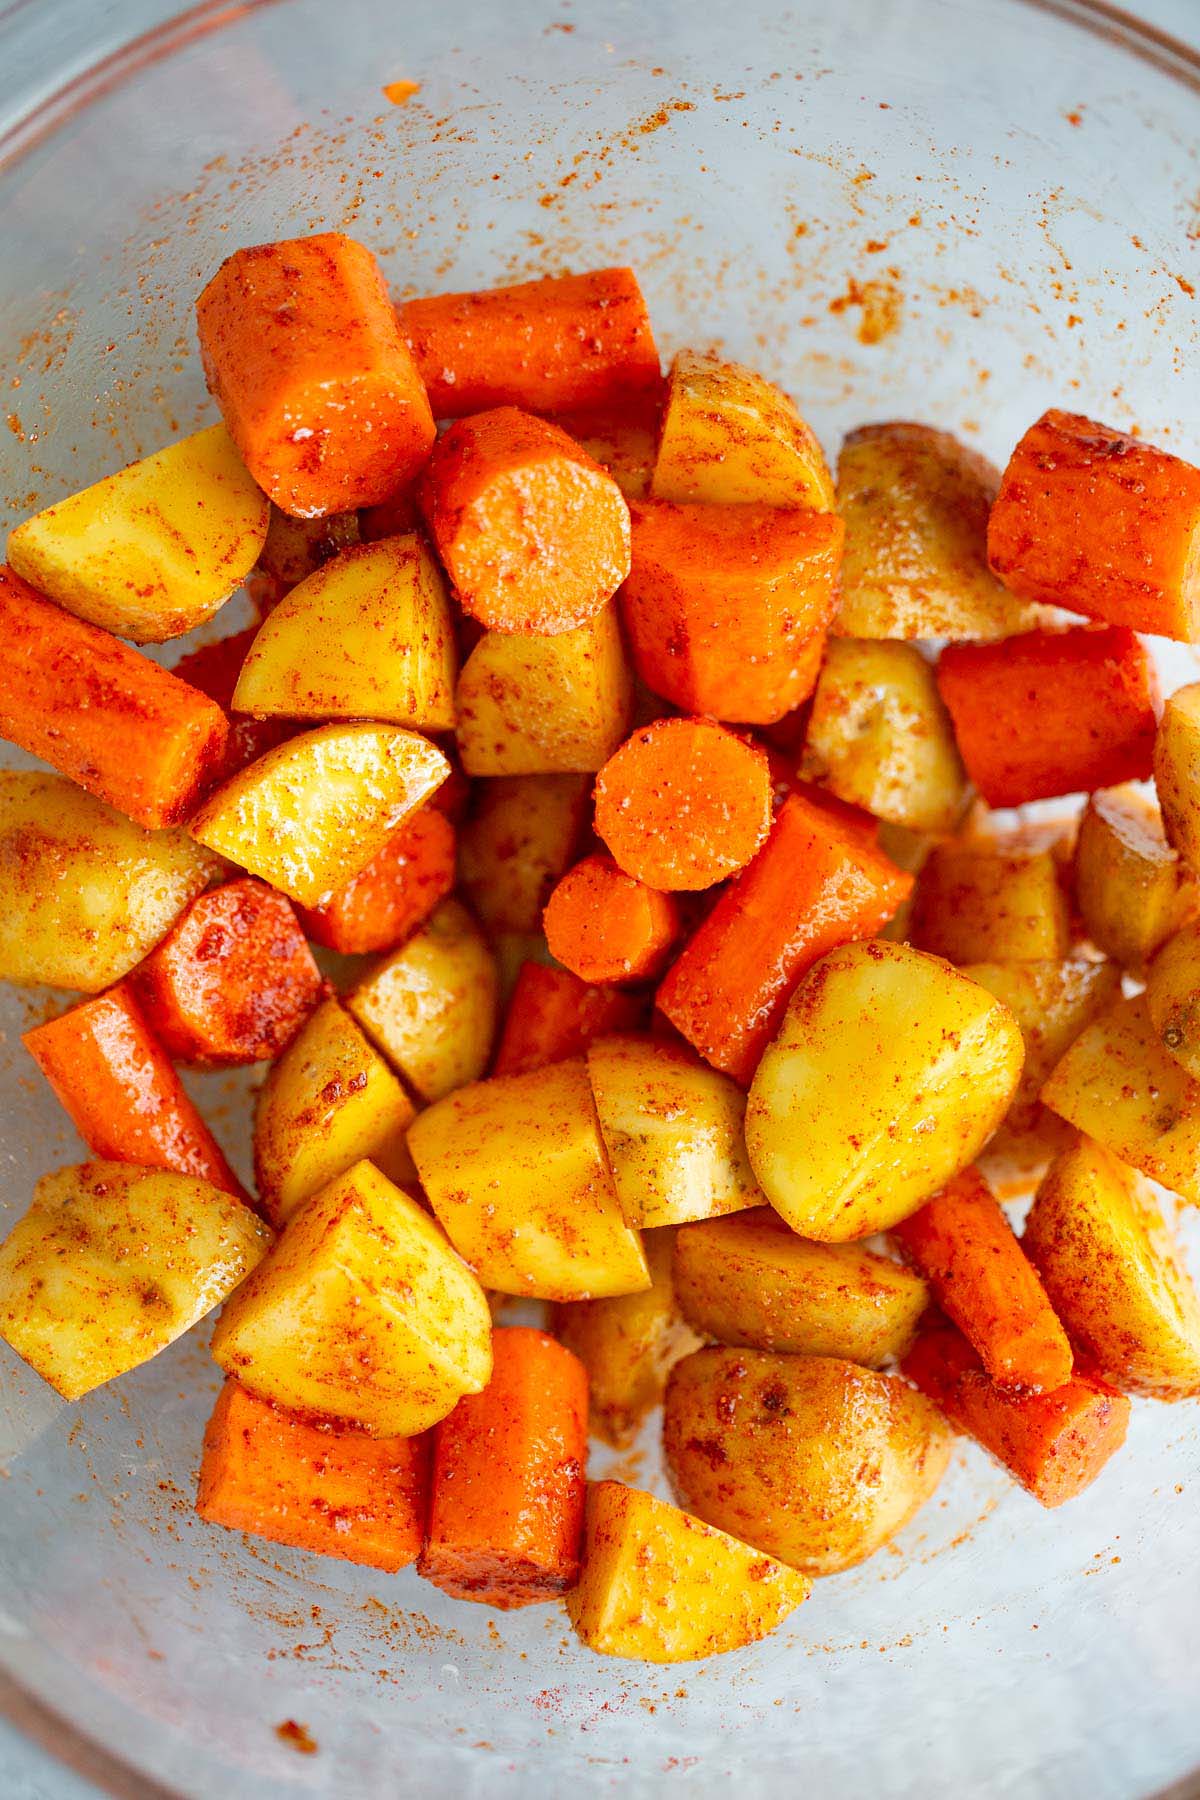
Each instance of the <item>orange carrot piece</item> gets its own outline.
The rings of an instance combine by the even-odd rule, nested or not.
[[[325,985],[289,900],[258,879],[243,877],[200,895],[128,980],[143,1013],[162,1046],[173,1059],[205,1066],[228,1066],[272,1059],[284,1048],[322,996]]]
[[[1025,600],[1048,603],[1113,624],[1189,642],[1200,640],[1200,467],[1086,417],[1051,409],[1028,430],[1013,451],[990,514],[987,543],[990,566],[1010,590]]]
[[[554,634],[581,627],[605,605],[629,572],[629,517],[627,503],[613,479],[558,427],[511,406],[461,419],[439,439],[421,483],[420,502],[439,554],[465,610],[492,631]]]
[[[242,665],[258,632],[257,626],[187,653],[175,663],[173,673],[213,701],[229,716],[229,735],[220,774],[223,781],[299,731],[301,727],[281,719],[256,719],[233,710],[232,702]]]
[[[880,821],[871,813],[853,803],[845,801],[827,789],[794,777],[789,791],[800,796],[817,809],[826,813],[844,829],[852,834],[867,847],[878,846]]]
[[[199,1113],[184,1090],[166,1052],[155,1037],[128,986],[121,984],[23,1035],[23,1041],[88,1147],[100,1158],[197,1176],[242,1199],[244,1192]]]
[[[1131,1402],[1096,1377],[1077,1373],[1057,1389],[1041,1394],[1000,1387],[988,1377],[965,1338],[942,1320],[926,1325],[901,1365],[903,1373],[940,1407],[954,1426],[972,1437],[1003,1464],[1044,1507],[1056,1507],[1087,1488],[1126,1439]]]
[[[1149,778],[1160,703],[1156,671],[1144,644],[1128,629],[1079,627],[1059,632],[1033,631],[992,643],[955,643],[942,651],[936,681],[950,714],[967,773],[989,805],[1000,809]]]
[[[1039,1278],[988,1185],[976,1168],[968,1168],[891,1232],[909,1261],[928,1281],[942,1309],[969,1340],[996,1384],[1045,1391],[1061,1387],[1072,1375],[1073,1357],[1068,1337],[1056,1315]]]
[[[635,667],[646,685],[681,709],[740,723],[769,724],[781,719],[811,694],[819,671],[826,630],[836,611],[843,536],[842,521],[833,514],[745,505],[735,507],[642,500],[631,502],[632,542],[631,569],[620,598]]]
[[[394,949],[416,930],[455,884],[456,829],[432,802],[418,810],[359,873],[314,908],[300,909],[300,918],[307,936],[318,944],[348,955]]]
[[[428,1489],[429,1438],[374,1437],[344,1422],[306,1418],[252,1395],[235,1380],[226,1380],[205,1430],[196,1504],[197,1513],[209,1522],[289,1546],[396,1573],[416,1561],[423,1541]]]
[[[552,892],[542,919],[550,953],[584,982],[598,984],[648,980],[658,973],[680,931],[680,914],[673,897],[652,889],[620,869],[610,856],[595,853],[581,860],[559,880]]]
[[[415,475],[432,447],[436,431],[425,389],[400,330],[380,269],[370,250],[338,232],[243,248],[227,258],[201,294],[197,307],[201,353],[207,382],[252,476],[281,510],[300,518],[379,504]]]
[[[661,367],[644,299],[632,269],[614,268],[548,278],[500,288],[411,299],[399,307],[400,326],[427,388],[435,417],[451,419],[510,404],[544,414],[595,408],[661,383]]]
[[[634,732],[601,769],[595,783],[595,828],[621,870],[661,891],[703,890],[734,874],[751,860],[766,838],[772,817],[770,768],[764,752],[708,718],[664,719]]]
[[[496,1075],[514,1075],[581,1055],[595,1039],[610,1033],[636,1030],[642,1021],[643,1007],[638,998],[614,988],[589,985],[569,971],[527,961],[522,964],[509,1003],[492,1073]]]
[[[144,827],[156,830],[183,821],[222,772],[230,726],[223,712],[204,695],[110,633],[55,606],[6,566],[0,566],[0,661],[5,669],[0,700],[0,735],[38,757]]]
[[[856,829],[847,829],[828,811],[795,794],[783,804],[762,851],[728,887],[666,975],[655,998],[658,1008],[711,1065],[748,1085],[761,1056],[777,1029],[792,993],[809,966],[839,944],[876,934],[911,891],[913,877],[898,869]]]
[[[452,1596],[507,1610],[554,1598],[574,1585],[578,1575],[586,1482],[588,1385],[586,1371],[574,1354],[541,1330],[513,1326],[493,1332],[493,1374],[482,1392],[464,1397],[435,1430],[428,1534],[418,1572]]]

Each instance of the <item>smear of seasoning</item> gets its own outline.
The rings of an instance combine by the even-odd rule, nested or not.
[[[319,1746],[306,1727],[297,1721],[289,1719],[275,1727],[275,1735],[284,1743],[288,1745],[300,1754],[311,1755],[317,1753]]]
[[[421,84],[412,80],[400,79],[385,85],[382,90],[384,97],[394,105],[402,105],[414,96],[420,92]]]
[[[899,327],[902,313],[902,296],[898,287],[890,281],[872,280],[861,282],[851,276],[845,293],[829,302],[829,311],[837,316],[856,306],[862,312],[856,335],[861,343],[869,345],[879,342]]]

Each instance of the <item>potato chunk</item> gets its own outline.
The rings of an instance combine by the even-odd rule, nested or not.
[[[985,990],[941,961],[904,946],[876,940],[842,946],[818,962],[794,995],[779,1033],[761,1060],[751,1088],[745,1121],[749,1158],[765,1195],[795,1231],[820,1241],[841,1242],[886,1229],[906,1216],[974,1159],[1004,1115],[1016,1090],[1024,1057],[1021,1033],[1014,1017]]]
[[[664,1409],[664,1448],[669,1472],[680,1503],[700,1518],[811,1576],[830,1574],[861,1562],[894,1536],[936,1489],[949,1459],[951,1435],[934,1406],[899,1377],[880,1374],[831,1357],[778,1355],[759,1350],[711,1347],[683,1359],[670,1374]]]
[[[651,1495],[611,1480],[589,1485],[581,1579],[567,1599],[567,1612],[582,1643],[602,1654],[655,1663],[693,1661],[742,1647],[765,1637],[808,1596],[812,1586],[808,1578]]]
[[[1166,700],[1158,727],[1153,756],[1153,772],[1166,838],[1193,871],[1200,871],[1200,681],[1180,688]]]
[[[0,1335],[65,1398],[71,1401],[151,1359],[223,1301],[266,1252],[272,1233],[242,1202],[199,1178],[115,1162],[94,1161],[58,1170],[38,1181],[30,1208],[0,1247]]]
[[[1200,1081],[1200,924],[1190,926],[1173,937],[1159,950],[1147,974],[1145,992],[1150,1018],[1161,1043],[1190,1075]]]
[[[1086,1138],[1056,1160],[1040,1186],[1024,1230],[1023,1247],[1037,1269],[1052,1305],[1093,1371],[1123,1391],[1168,1401],[1200,1395],[1200,1301],[1147,1182]]]
[[[588,779],[580,773],[499,777],[477,783],[471,813],[459,830],[459,873],[463,892],[488,933],[539,932],[545,904],[555,883],[571,864],[589,807]]]
[[[488,1288],[524,1297],[568,1301],[639,1292],[651,1284],[638,1233],[625,1222],[604,1151],[585,1063],[581,1058],[553,1064],[518,1076],[495,1078],[459,1089],[426,1110],[410,1129],[408,1144],[428,1199],[451,1239]]]
[[[1200,891],[1191,872],[1167,842],[1160,815],[1153,802],[1131,785],[1093,792],[1081,820],[1074,855],[1074,892],[1085,931],[1097,948],[1134,972],[1140,971],[1162,944],[1200,909]]]
[[[0,978],[27,984],[43,983],[94,994],[123,978],[165,936],[185,907],[217,877],[221,861],[180,830],[151,831],[139,826],[63,777],[44,772],[0,772]]]
[[[959,964],[976,961],[1013,962],[1052,960],[1065,957],[1070,946],[1070,918],[1055,859],[1051,851],[1008,852],[985,841],[937,844],[919,874],[910,924],[910,941],[917,947]]]
[[[481,1287],[426,1211],[364,1160],[327,1185],[292,1217],[270,1254],[225,1309],[213,1334],[212,1353],[219,1366],[257,1396],[298,1412],[347,1420],[376,1436],[413,1436],[443,1419],[463,1394],[480,1392],[491,1374],[491,1314]]]
[[[833,483],[819,443],[790,400],[780,389],[744,365],[686,349],[677,354],[671,369],[650,491],[654,497],[672,501],[804,507],[830,512],[834,503]]]

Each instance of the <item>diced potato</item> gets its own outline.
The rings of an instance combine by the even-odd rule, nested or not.
[[[1010,962],[1064,959],[1070,947],[1070,914],[1055,860],[1050,851],[1006,852],[983,841],[941,843],[934,847],[918,878],[909,933],[913,946],[960,964],[977,961]]]
[[[412,1126],[408,1140],[422,1186],[450,1238],[487,1287],[523,1297],[568,1301],[639,1292],[651,1285],[639,1234],[625,1222],[607,1163],[584,1061],[581,1057],[512,1077],[495,1078],[464,1087],[427,1109]]]
[[[809,1355],[839,1357],[871,1368],[903,1355],[910,1346],[930,1297],[925,1281],[905,1265],[855,1244],[820,1244],[798,1237],[773,1210],[763,1207],[733,1217],[682,1227],[675,1237],[674,1289],[682,1315],[696,1331],[722,1344]]]
[[[366,1157],[391,1179],[402,1184],[413,1179],[414,1167],[404,1139],[417,1111],[403,1088],[342,1005],[332,997],[316,1009],[270,1070],[257,1100],[254,1130],[255,1179],[264,1206],[277,1226],[285,1222],[305,1199]]]
[[[560,1341],[583,1362],[589,1377],[589,1416],[591,1431],[618,1449],[629,1446],[646,1414],[660,1401],[669,1369],[678,1358],[699,1347],[699,1340],[680,1317],[672,1282],[672,1245],[676,1234],[670,1227],[644,1232],[643,1246],[652,1286],[639,1293],[562,1305],[555,1310],[554,1329]]]
[[[1092,793],[1082,818],[1075,846],[1074,879],[1076,900],[1086,933],[1098,948],[1130,970],[1139,972],[1164,942],[1198,912],[1200,893],[1192,873],[1167,842],[1158,810],[1152,801],[1131,785]]]
[[[499,1000],[502,1010],[508,1006],[522,965],[528,961],[551,967],[559,967],[551,955],[544,936],[541,932],[506,932],[496,933],[491,945],[497,968]]]
[[[743,503],[833,510],[833,481],[817,439],[786,394],[753,370],[710,354],[684,350],[677,355],[672,366],[650,490],[654,497],[678,502]]]
[[[1094,1371],[1123,1391],[1169,1401],[1200,1395],[1200,1301],[1148,1183],[1097,1145],[1084,1139],[1056,1161],[1040,1186],[1024,1230],[1022,1245],[1036,1266],[1055,1311]]]
[[[794,1230],[818,1241],[841,1242],[890,1228],[973,1160],[1007,1111],[1020,1077],[1024,1050],[1018,1023],[990,994],[945,963],[908,947],[877,940],[843,945],[820,960],[796,990],[781,1028],[756,1071],[747,1106],[746,1137],[750,1160],[765,1195]]]
[[[63,777],[44,772],[0,772],[0,978],[27,984],[41,983],[95,993],[123,978],[164,937],[186,905],[210,884],[222,866],[218,858],[199,846],[182,830],[147,831]]]
[[[269,525],[258,563],[259,570],[275,583],[280,594],[287,592],[311,575],[332,558],[360,543],[360,520],[356,512],[334,513],[317,518],[294,518],[270,503]]]
[[[1045,1104],[1118,1158],[1195,1204],[1200,1205],[1200,1085],[1164,1047],[1153,1025],[1145,993],[1120,1001],[1078,1035],[1043,1086],[1041,1096]]]
[[[931,665],[912,644],[842,637],[829,641],[815,693],[800,769],[801,776],[825,785],[835,794],[885,820],[916,832],[945,833],[954,829],[968,804],[968,785],[948,713],[939,695]]]
[[[354,548],[328,562],[293,587],[268,614],[242,666],[234,697],[235,710],[258,717],[279,716],[298,719],[366,718],[425,731],[453,728],[456,649],[445,581],[425,541],[416,533]]]
[[[745,1096],[734,1083],[684,1048],[658,1040],[631,1036],[611,1036],[594,1043],[587,1052],[588,1070],[606,1150],[625,1217],[633,1226],[654,1227],[719,1216],[762,1203],[744,1144]]]
[[[807,1597],[812,1585],[806,1577],[651,1495],[611,1480],[589,1485],[581,1575],[578,1586],[567,1596],[567,1612],[582,1643],[602,1654],[655,1663],[692,1661],[743,1647],[766,1636]]]
[[[463,889],[481,923],[490,934],[540,932],[542,914],[551,889],[572,862],[588,809],[589,784],[584,774],[503,776],[477,783],[472,811],[458,832],[459,872]]]
[[[94,1161],[58,1170],[37,1182],[32,1204],[0,1247],[0,1335],[62,1395],[71,1401],[151,1359],[223,1301],[266,1252],[272,1233],[242,1202],[199,1178],[121,1163]]]
[[[450,771],[444,754],[423,736],[384,724],[328,725],[287,740],[237,773],[205,802],[191,822],[192,836],[309,908],[360,872],[406,819],[433,794]]]
[[[467,658],[459,678],[456,697],[458,746],[463,768],[471,777],[597,772],[625,738],[632,710],[632,684],[613,605],[608,605],[583,627],[551,636],[486,632]]]
[[[227,1305],[213,1334],[212,1353],[219,1366],[258,1396],[302,1413],[347,1420],[376,1436],[413,1436],[443,1419],[464,1394],[480,1392],[491,1374],[491,1315],[483,1290],[426,1211],[364,1160],[327,1185],[292,1217],[270,1255]]]
[[[899,1376],[882,1374],[825,1356],[788,1356],[754,1349],[714,1347],[701,1350],[677,1363],[668,1381],[664,1412],[664,1447],[669,1472],[680,1503],[700,1518],[811,1576],[830,1574],[861,1562],[894,1536],[934,1492],[949,1460],[951,1435],[934,1406]]]
[[[161,642],[182,635],[209,619],[251,572],[266,541],[269,503],[248,473],[223,425],[218,425],[188,437],[51,506],[15,528],[8,536],[8,560],[17,573],[73,614],[138,643]]]
[[[1147,974],[1145,991],[1150,1018],[1160,1041],[1178,1063],[1193,1077],[1200,1081],[1200,925],[1192,925],[1171,938],[1158,952]]]
[[[1200,681],[1180,688],[1166,700],[1159,724],[1154,749],[1153,772],[1166,838],[1193,870],[1200,871]]]
[[[659,422],[658,400],[652,396],[648,402],[635,399],[609,408],[560,416],[556,422],[597,462],[610,474],[628,500],[647,496],[655,459]]]
[[[443,900],[424,924],[345,994],[345,1004],[358,1023],[421,1099],[435,1101],[482,1075],[490,1058],[498,1014],[498,978],[495,960],[475,921],[459,901]]]
[[[918,874],[934,848],[934,840],[923,834],[915,833],[904,827],[881,821],[878,838],[879,849],[898,867],[908,873]],[[886,924],[879,935],[892,941],[903,942],[907,939],[916,892],[915,884],[892,917]]]

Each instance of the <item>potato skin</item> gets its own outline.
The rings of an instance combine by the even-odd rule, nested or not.
[[[986,842],[951,842],[935,846],[917,878],[908,939],[916,947],[959,964],[980,961],[1011,963],[1065,958],[1070,946],[1070,918],[1052,851],[1009,852]]]
[[[1146,978],[1146,1000],[1152,1023],[1163,1045],[1177,1062],[1193,1077],[1200,1080],[1200,925],[1191,925],[1165,943],[1154,958]]]
[[[1131,785],[1093,792],[1081,819],[1075,850],[1073,875],[1076,901],[1087,935],[1099,949],[1133,972],[1141,971],[1165,941],[1198,912],[1200,891],[1191,872],[1167,842],[1159,811],[1152,801]]]
[[[880,1374],[834,1358],[783,1355],[749,1349],[707,1348],[680,1361],[669,1377],[664,1409],[664,1448],[678,1502],[701,1519],[810,1575],[830,1574],[860,1563],[895,1535],[935,1490],[949,1460],[951,1435],[934,1406],[899,1377]]]
[[[1165,701],[1154,745],[1153,774],[1167,840],[1193,871],[1200,871],[1200,681],[1177,689]]]

